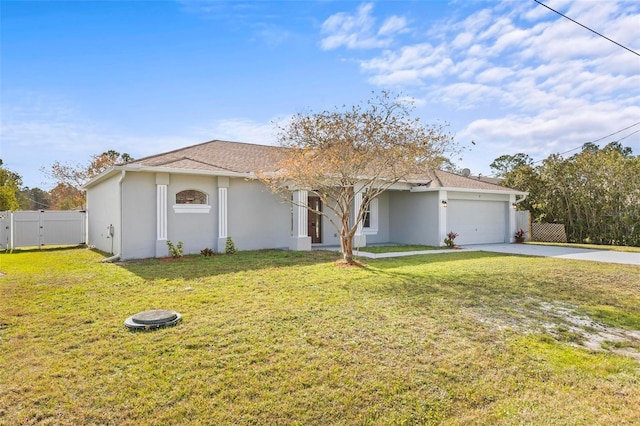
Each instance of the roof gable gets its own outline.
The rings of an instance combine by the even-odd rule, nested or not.
[[[282,147],[216,140],[210,141],[135,160],[119,167],[128,170],[153,169],[165,171],[175,170],[185,173],[195,173],[223,175],[227,173],[231,175],[237,174],[248,176],[263,173],[275,172],[278,158],[287,149]],[[472,177],[467,177],[440,170],[429,171],[420,176],[413,176],[409,182],[424,182],[417,185],[429,190],[448,189],[477,190],[482,191],[520,193],[521,192]],[[85,188],[92,186],[108,175],[117,171],[113,168],[86,184]]]
[[[136,160],[127,164],[145,166],[210,171],[227,171],[239,173],[250,173],[274,171],[274,161],[282,148],[278,147],[245,143],[215,140]]]

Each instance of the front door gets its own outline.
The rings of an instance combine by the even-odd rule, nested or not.
[[[321,214],[317,213],[310,209],[313,209],[319,212],[322,211],[322,203],[319,197],[310,196],[308,199],[308,204],[310,208],[308,211],[308,236],[310,236],[312,244],[322,243]]]

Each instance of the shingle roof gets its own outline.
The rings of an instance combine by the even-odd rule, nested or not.
[[[426,186],[429,188],[458,188],[484,190],[503,191],[513,191],[512,189],[502,186],[484,181],[474,177],[467,177],[439,170],[436,170],[429,173],[431,180]]]
[[[282,148],[271,146],[216,140],[211,141],[136,160],[128,164],[138,164],[146,166],[207,171],[227,171],[240,173],[263,172],[273,171],[274,160]]]
[[[254,173],[275,171],[275,163],[279,154],[285,149],[280,147],[216,140],[207,142],[136,160],[128,164],[174,169],[219,172]],[[443,188],[454,188],[493,191],[514,191],[505,187],[483,181],[473,177],[467,177],[439,170],[427,172],[424,176],[416,176],[416,181],[430,181],[422,186],[432,189]]]

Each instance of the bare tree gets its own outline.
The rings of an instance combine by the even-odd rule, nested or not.
[[[73,166],[56,161],[51,166],[49,171],[44,167],[40,170],[50,178],[58,183],[51,192],[52,203],[52,207],[56,209],[67,210],[84,207],[85,201],[85,195],[80,189],[87,181],[101,173],[114,164],[125,163],[132,161],[133,159],[129,154],[125,153],[121,154],[115,150],[110,150],[98,155],[93,155],[91,160],[88,165],[83,165],[79,164]]]
[[[365,102],[353,106],[317,113],[295,115],[288,124],[280,128],[278,140],[283,149],[277,159],[277,171],[273,174],[260,176],[272,191],[281,193],[288,198],[292,190],[303,189],[320,198],[325,210],[316,210],[302,202],[303,206],[327,218],[339,233],[344,260],[353,264],[353,238],[368,209],[372,200],[395,184],[402,181],[425,180],[429,170],[439,167],[455,147],[452,136],[448,133],[446,124],[424,125],[419,118],[412,117],[413,104],[385,91]],[[356,196],[362,196],[360,204],[356,203]]]

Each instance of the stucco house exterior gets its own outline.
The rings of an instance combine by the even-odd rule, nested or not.
[[[317,245],[339,246],[338,233],[325,218],[310,212],[299,204],[320,202],[306,191],[293,191],[291,201],[270,192],[257,177],[258,173],[273,171],[273,158],[279,147],[215,140],[136,160],[123,165],[114,166],[91,180],[85,186],[87,197],[88,244],[124,259],[168,256],[167,240],[184,242],[184,254],[197,253],[206,247],[223,253],[227,236],[231,236],[239,250],[275,248],[298,250],[308,250]],[[515,231],[515,204],[526,197],[525,193],[475,179],[441,171],[432,171],[411,182],[400,182],[373,200],[366,219],[356,236],[356,246],[379,243],[442,245],[446,234],[451,231],[458,233],[457,244],[468,244],[512,242]],[[356,204],[363,199],[356,194]]]

